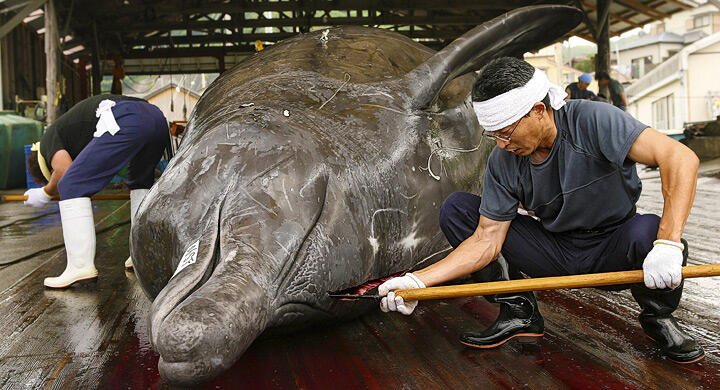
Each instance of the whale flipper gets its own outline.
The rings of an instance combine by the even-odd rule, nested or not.
[[[446,84],[453,79],[466,73],[480,69],[491,59],[504,56],[519,56],[526,52],[539,49],[555,41],[580,23],[582,16],[581,11],[573,7],[557,5],[550,6],[545,5],[520,8],[502,15],[467,32],[404,76],[399,82],[406,85],[412,97],[414,108],[421,109],[431,105]]]

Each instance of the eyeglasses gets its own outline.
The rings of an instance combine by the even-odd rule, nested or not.
[[[514,132],[517,128],[519,124],[522,120],[524,117],[520,118],[513,128],[507,136],[498,134],[494,134],[494,132],[491,132],[483,130],[483,135],[488,138],[489,138],[494,141],[498,139],[508,142],[511,140],[511,137]]]

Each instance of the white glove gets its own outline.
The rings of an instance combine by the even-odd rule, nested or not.
[[[644,281],[646,286],[651,289],[674,288],[678,287],[682,280],[682,267],[684,244],[668,240],[656,240],[653,244],[653,248],[646,257],[643,263]]]
[[[411,273],[404,274],[406,275],[388,280],[379,286],[379,295],[383,297],[380,303],[380,307],[383,312],[393,311],[397,311],[405,315],[410,315],[414,310],[418,303],[418,301],[414,301],[404,302],[403,298],[399,296],[395,296],[394,290],[398,290],[422,288],[426,287],[424,283],[421,280]]]
[[[23,194],[29,198],[25,202],[24,200],[24,205],[39,208],[45,207],[51,200],[51,198],[44,190],[44,188],[31,188]]]

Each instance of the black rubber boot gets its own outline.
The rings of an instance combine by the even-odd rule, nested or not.
[[[643,284],[633,285],[631,291],[633,296],[640,306],[642,310],[639,316],[640,323],[647,336],[655,342],[669,359],[681,364],[687,364],[694,363],[704,358],[705,354],[701,346],[689,335],[682,329],[671,314],[678,307],[682,294],[684,281],[674,290],[664,289],[660,290],[647,288]],[[683,265],[686,265],[688,252],[686,240],[681,240],[685,245]]]
[[[460,342],[468,346],[478,348],[495,348],[516,337],[522,342],[536,341],[535,339],[544,335],[544,321],[539,311],[535,297],[532,292],[512,294],[503,294],[492,300],[500,304],[500,312],[496,321],[489,327],[481,332],[466,332],[461,335]]]
[[[534,341],[544,335],[544,321],[539,311],[535,297],[532,292],[496,295],[484,297],[491,303],[500,303],[500,311],[498,317],[494,323],[482,332],[465,332],[460,337],[460,342],[470,347],[481,348],[495,348],[516,337],[522,342]],[[481,282],[505,280],[503,269],[499,262],[495,261],[479,273],[473,274],[473,278]]]

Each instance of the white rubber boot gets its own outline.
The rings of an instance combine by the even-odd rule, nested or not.
[[[90,198],[83,197],[59,201],[63,235],[67,256],[67,265],[63,273],[57,277],[49,277],[44,279],[44,286],[52,288],[65,288],[78,281],[97,278],[98,272],[94,265],[94,260],[96,245],[96,241],[92,208]]]
[[[149,189],[136,189],[130,191],[130,197],[131,219],[131,228],[134,223],[135,215],[138,209],[140,204],[146,195],[149,191]],[[132,269],[133,265],[132,258],[129,256],[125,262],[125,269]]]

